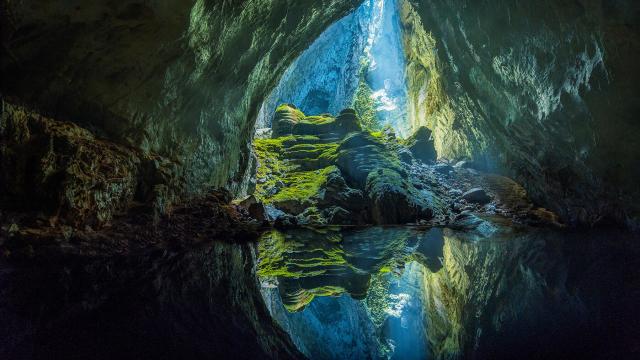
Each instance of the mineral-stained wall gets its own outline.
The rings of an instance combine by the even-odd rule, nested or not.
[[[638,121],[640,72],[635,64],[639,51],[640,4],[633,1],[511,1],[423,0],[405,2],[402,7],[408,65],[407,71],[411,119],[418,125],[426,124],[433,130],[437,149],[441,157],[452,158],[470,157],[486,166],[507,171],[526,186],[533,198],[557,211],[571,223],[593,224],[612,217],[619,221],[638,216],[638,188],[634,181],[640,174],[640,126]],[[628,209],[626,216],[615,209]]]
[[[75,122],[100,137],[174,159],[181,164],[178,171],[185,179],[187,192],[196,193],[208,187],[226,185],[238,190],[249,160],[249,144],[258,107],[288,65],[329,25],[352,10],[358,1],[334,0],[308,1],[210,1],[206,0],[184,1],[169,0],[146,3],[135,1],[114,2],[102,0],[92,2],[55,0],[44,3],[38,1],[2,2],[0,16],[3,55],[0,59],[1,94],[37,110],[51,118]]]

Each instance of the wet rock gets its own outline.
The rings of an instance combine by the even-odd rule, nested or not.
[[[341,207],[337,206],[333,206],[324,210],[324,215],[327,220],[328,224],[343,225],[354,225],[357,223],[355,218],[353,214],[347,210]]]
[[[369,174],[367,181],[366,192],[371,201],[371,214],[373,219],[376,224],[398,224],[413,223],[420,219],[431,219],[434,214],[432,208],[434,205],[432,201],[433,196],[426,191],[419,191],[409,184],[395,171],[380,168],[381,172],[376,171]]]
[[[404,148],[399,149],[398,151],[398,155],[401,161],[406,164],[411,164],[413,161],[413,154],[407,149],[403,147]]]
[[[309,207],[301,213],[296,216],[296,223],[299,225],[308,225],[319,226],[326,225],[327,221],[323,215],[318,208],[314,207]]]
[[[348,209],[362,209],[366,204],[365,199],[361,190],[355,189],[349,187],[338,169],[328,174],[326,182],[323,186],[323,189],[319,195],[319,199],[318,204],[322,206],[329,206],[336,205]]]
[[[265,214],[267,221],[274,222],[279,218],[286,215],[284,212],[271,205],[265,205]]]
[[[369,173],[383,169],[386,169],[406,176],[406,174],[401,165],[399,160],[382,142],[378,140],[369,133],[364,132],[350,133],[339,146],[337,164],[348,183],[360,189],[365,187]]]
[[[488,203],[491,201],[491,197],[487,194],[485,190],[481,188],[473,188],[463,194],[462,197],[465,200],[471,203],[484,204]]]
[[[453,167],[447,163],[444,163],[440,162],[442,163],[437,163],[434,167],[434,171],[441,174],[448,175],[452,170],[453,172]]]
[[[459,189],[452,189],[448,191],[449,195],[456,197],[459,197],[463,195],[463,192]]]
[[[252,218],[258,220],[256,221],[262,222],[267,221],[267,217],[265,208],[263,204],[257,201],[256,197],[254,195],[250,195],[246,197],[246,198],[239,202],[239,205],[247,209],[248,213]]]
[[[274,227],[279,228],[284,228],[293,227],[297,225],[298,225],[298,219],[294,216],[289,214],[285,214],[280,216],[276,219],[274,223]]]

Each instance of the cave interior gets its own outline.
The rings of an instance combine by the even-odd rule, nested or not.
[[[382,359],[637,358],[640,354],[640,319],[635,308],[640,299],[640,185],[640,67],[640,3],[632,0],[156,0],[152,1],[0,0],[0,319],[0,359],[180,359],[239,358]]]

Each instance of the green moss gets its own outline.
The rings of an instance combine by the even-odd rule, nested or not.
[[[312,239],[307,243],[301,243],[294,239],[287,239],[283,233],[275,230],[262,234],[258,244],[259,259],[257,272],[260,277],[271,277],[294,278],[312,277],[322,275],[328,271],[337,267],[344,267],[352,269],[351,265],[346,261],[344,251],[340,245],[341,237],[335,231],[325,235],[319,232],[317,233],[319,241]]]
[[[276,108],[276,112],[288,112],[292,114],[294,116],[299,119],[303,119],[305,118],[305,114],[300,110],[287,104],[281,104]]]
[[[322,143],[317,136],[301,135],[293,135],[276,138],[266,139],[255,139],[254,148],[259,161],[257,173],[258,184],[256,188],[256,198],[266,204],[271,204],[296,201],[302,204],[312,205],[312,199],[320,190],[330,172],[335,170],[334,164],[337,157],[338,143]],[[278,191],[274,193],[276,187]]]
[[[279,202],[293,200],[303,202],[316,195],[319,191],[322,185],[326,182],[327,176],[330,172],[335,171],[336,167],[334,166],[330,166],[321,170],[303,171],[296,171],[290,172],[283,177],[282,180],[286,187],[269,199],[269,202]]]
[[[319,116],[308,116],[301,120],[301,123],[305,123],[315,125],[320,125],[329,124],[333,122],[335,122],[335,118],[329,116],[325,116],[321,115]]]

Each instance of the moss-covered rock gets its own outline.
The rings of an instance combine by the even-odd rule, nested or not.
[[[433,194],[423,187],[417,190],[408,179],[408,173],[398,155],[400,150],[408,151],[395,137],[389,129],[376,132],[361,130],[358,117],[353,109],[345,109],[335,118],[328,115],[307,116],[293,106],[286,104],[278,108],[274,125],[273,139],[255,139],[255,149],[259,159],[257,197],[267,205],[271,205],[290,214],[298,215],[298,222],[308,224],[397,224],[432,219]]]
[[[275,138],[290,135],[312,135],[327,138],[337,139],[341,138],[349,132],[362,130],[354,110],[348,109],[342,111],[339,116],[335,117],[328,114],[324,114],[315,116],[306,116],[292,104],[283,104],[278,107],[273,122],[273,128],[272,137]]]

